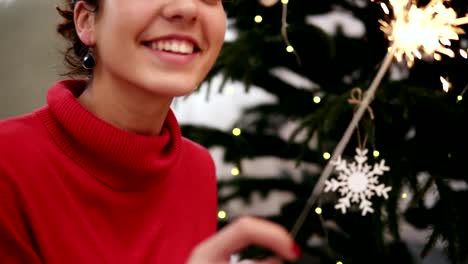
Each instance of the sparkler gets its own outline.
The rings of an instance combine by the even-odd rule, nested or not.
[[[382,31],[387,35],[395,54],[395,58],[399,61],[406,60],[408,66],[412,66],[416,58],[421,59],[428,56],[434,56],[437,54],[444,54],[450,57],[455,57],[455,52],[449,48],[452,40],[459,40],[459,35],[465,32],[458,26],[468,23],[468,15],[459,19],[455,11],[445,5],[446,0],[432,0],[429,4],[422,8],[417,7],[411,0],[390,0],[394,18],[391,22],[380,21]],[[385,3],[381,3],[385,13],[390,14],[389,9]]]
[[[390,44],[389,50],[367,92],[342,138],[335,149],[330,160],[325,167],[304,208],[291,231],[292,236],[295,237],[324,188],[325,182],[329,177],[333,169],[332,161],[342,154],[359,122],[372,100],[377,89],[392,63],[394,59],[400,62],[404,60],[410,68],[416,59],[423,59],[429,56],[433,56],[440,59],[441,53],[450,57],[455,57],[455,52],[449,48],[452,40],[459,40],[459,34],[465,33],[460,26],[464,24],[468,24],[468,14],[464,17],[458,18],[456,13],[453,9],[446,6],[447,0],[433,0],[424,7],[418,7],[415,1],[411,0],[390,0],[390,8],[386,3],[381,3],[382,8],[387,15],[393,14],[391,22],[380,21],[382,31],[386,34]],[[447,91],[450,86],[447,80],[441,78],[441,81]],[[461,57],[467,52],[461,52]]]

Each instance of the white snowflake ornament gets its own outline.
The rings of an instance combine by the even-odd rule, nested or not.
[[[385,166],[385,160],[381,160],[381,162],[371,167],[366,163],[368,150],[356,148],[357,155],[354,158],[355,161],[348,164],[346,160],[342,160],[339,156],[337,160],[331,161],[339,175],[338,175],[337,179],[326,180],[324,192],[334,191],[333,192],[339,191],[341,197],[335,207],[336,209],[340,209],[344,215],[349,207],[351,207],[351,203],[359,204],[359,208],[364,216],[368,213],[374,213],[370,199],[375,195],[388,199],[388,192],[391,191],[391,187],[387,187],[383,184],[379,184],[378,177],[386,171],[390,171],[389,167]]]

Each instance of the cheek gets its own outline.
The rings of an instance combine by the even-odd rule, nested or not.
[[[215,23],[213,22],[207,22],[209,33],[212,39],[212,44],[216,46],[218,50],[221,49],[222,46],[224,42],[226,30],[226,18],[223,13],[222,17],[221,15],[217,18],[210,21],[219,21]]]
[[[132,1],[124,0],[117,0],[112,3],[110,3],[103,8],[107,8],[104,12],[101,29],[101,34],[106,36],[107,39],[120,39],[129,41],[133,41],[137,36],[137,34],[141,31],[148,19],[148,9],[140,7],[142,5],[134,4],[128,4],[134,1]],[[123,1],[129,1],[126,3],[120,3]],[[136,2],[143,2],[141,1],[135,1]]]

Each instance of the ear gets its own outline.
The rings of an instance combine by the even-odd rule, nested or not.
[[[94,7],[90,6],[84,1],[78,1],[75,6],[74,13],[74,18],[75,28],[78,36],[83,43],[88,46],[94,46],[96,41],[95,32],[95,19],[96,13],[95,15]]]

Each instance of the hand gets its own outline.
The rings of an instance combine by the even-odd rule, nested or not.
[[[229,264],[230,256],[249,246],[255,245],[270,250],[278,256],[289,261],[294,261],[300,256],[300,249],[288,233],[283,227],[267,221],[250,217],[243,217],[219,231],[219,232],[203,242],[196,247],[188,261],[187,264]],[[280,263],[278,258],[255,263]]]

